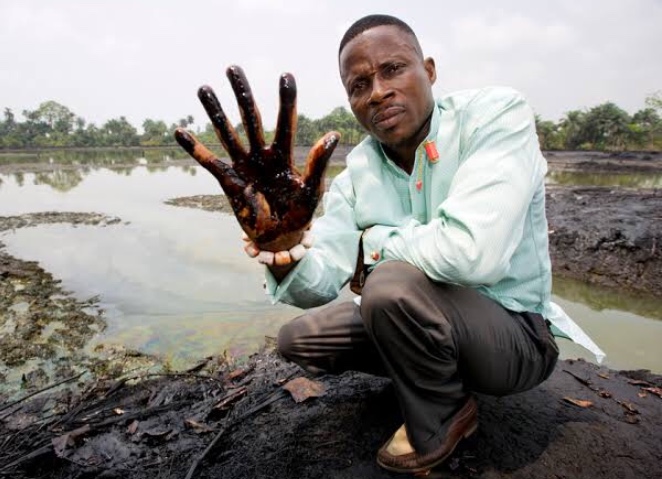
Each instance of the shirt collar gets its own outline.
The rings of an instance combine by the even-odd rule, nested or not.
[[[429,132],[425,139],[418,145],[417,149],[421,147],[426,141],[436,141],[440,123],[441,111],[440,113],[441,107],[435,102],[431,118]],[[393,160],[388,157],[381,143],[372,137],[371,139],[376,145],[378,150],[388,166],[397,173],[406,176],[408,176],[401,168],[397,166]]]

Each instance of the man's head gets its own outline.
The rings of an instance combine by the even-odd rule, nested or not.
[[[429,119],[435,103],[431,88],[436,78],[435,62],[430,58],[425,59],[415,34],[407,24],[394,17],[383,15],[371,15],[358,20],[347,31],[341,41],[339,49],[339,64],[341,80],[347,92],[351,108],[359,122],[377,139],[398,154],[409,151],[423,140],[429,127]]]

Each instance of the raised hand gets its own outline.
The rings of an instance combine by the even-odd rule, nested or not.
[[[267,251],[287,250],[300,242],[303,233],[308,227],[323,192],[323,178],[328,161],[340,138],[339,132],[331,132],[322,137],[310,150],[303,173],[297,170],[293,162],[293,145],[297,122],[296,103],[296,85],[293,75],[286,73],[280,77],[280,105],[274,142],[266,147],[260,114],[254,100],[250,87],[242,69],[237,66],[230,66],[226,71],[237,100],[248,142],[248,149],[242,144],[237,133],[229,121],[211,87],[205,85],[199,89],[198,95],[210,119],[220,141],[232,160],[231,164],[221,161],[191,134],[183,129],[176,129],[175,136],[178,143],[219,181],[243,230],[259,249]]]

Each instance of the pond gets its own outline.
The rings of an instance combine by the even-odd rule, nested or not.
[[[556,185],[567,186],[581,185],[586,186],[620,187],[635,188],[662,188],[662,174],[641,172],[631,173],[608,173],[565,171],[550,171],[547,176],[547,183]]]
[[[109,327],[93,341],[119,344],[168,358],[174,365],[185,364],[207,355],[223,353],[243,354],[253,351],[264,342],[264,337],[276,335],[279,327],[301,311],[286,305],[272,305],[264,293],[262,267],[246,259],[241,248],[240,229],[232,216],[167,205],[163,201],[176,197],[220,193],[215,180],[199,167],[173,160],[154,166],[143,158],[136,165],[120,168],[88,165],[73,169],[54,169],[42,172],[0,175],[0,215],[5,216],[44,211],[97,212],[120,217],[123,223],[102,228],[93,226],[47,225],[0,233],[0,238],[9,253],[22,259],[35,260],[63,282],[64,287],[83,300],[98,295]],[[608,366],[620,369],[648,368],[658,372],[662,371],[662,350],[658,347],[662,333],[662,301],[654,298],[630,296],[558,278],[554,287],[555,299],[608,353]],[[563,357],[588,356],[585,352],[566,341],[562,341]],[[341,299],[349,299],[352,293],[344,292]]]

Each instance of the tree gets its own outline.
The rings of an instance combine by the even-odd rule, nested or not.
[[[18,129],[13,111],[9,108],[4,108],[4,121],[0,121],[0,148],[18,148],[22,146],[21,138],[17,135]]]
[[[299,114],[297,118],[297,123],[296,144],[304,146],[310,146],[314,144],[317,139],[318,132],[313,121],[309,118],[304,115]]]
[[[37,111],[23,110],[22,114],[25,119],[25,121],[19,124],[18,127],[17,135],[22,138],[23,146],[28,147],[46,146],[49,142],[49,125],[41,120],[40,116]]]
[[[51,139],[47,143],[54,146],[67,146],[71,144],[71,140],[70,136],[73,131],[74,122],[76,115],[65,106],[51,100],[41,103],[38,108],[34,113],[38,122],[46,123],[48,130],[47,136]]]
[[[628,126],[631,122],[630,115],[610,101],[592,108],[586,113],[581,130],[581,137],[594,148],[599,149],[624,149],[630,132]]]
[[[646,108],[635,113],[632,118],[632,122],[628,125],[630,132],[630,141],[637,147],[647,147],[652,149],[656,148],[656,139],[662,136],[662,120],[654,108]]]
[[[90,146],[90,145],[86,143],[86,128],[85,130],[86,123],[85,119],[81,117],[76,117],[74,121],[75,127],[72,140],[72,144],[77,147],[81,147]]]
[[[198,139],[204,144],[209,146],[214,145],[220,143],[216,135],[213,127],[211,123],[207,122],[205,126],[204,130],[203,130],[197,134]]]
[[[104,145],[103,132],[93,123],[89,123],[87,127],[80,131],[76,133],[75,141],[77,146],[86,147],[96,147]]]
[[[3,124],[8,128],[11,129],[14,125],[15,127],[15,116],[13,112],[10,108],[6,107],[4,110],[4,120]]]
[[[147,119],[142,124],[144,132],[140,144],[147,146],[160,146],[171,142],[172,138],[169,134],[168,127],[164,121]]]
[[[585,113],[578,110],[573,110],[566,113],[564,118],[560,122],[560,140],[564,149],[568,149],[570,150],[577,149],[585,142],[581,135],[585,118]]]
[[[356,144],[364,134],[363,129],[355,118],[353,114],[344,107],[340,106],[331,111],[329,114],[314,122],[317,130],[316,135],[316,139],[324,135],[326,132],[334,130],[341,133],[341,142],[345,144]]]
[[[558,131],[558,126],[551,121],[541,119],[540,115],[535,115],[535,119],[536,129],[539,140],[540,146],[542,150],[553,150],[563,148],[559,141]]]
[[[177,126],[182,128],[186,128],[192,124],[193,123],[193,119],[191,115],[187,116],[187,117],[179,119],[177,123]],[[189,119],[191,119],[190,123],[189,120]]]
[[[139,138],[136,128],[132,126],[124,116],[122,116],[118,119],[113,119],[109,120],[102,126],[101,131],[104,146],[137,146],[139,143]]]

